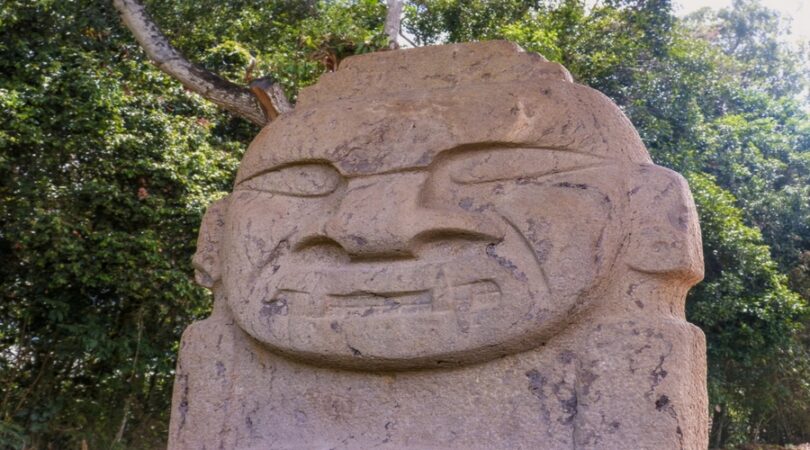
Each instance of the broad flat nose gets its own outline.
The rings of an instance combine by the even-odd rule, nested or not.
[[[406,255],[411,253],[411,246],[416,238],[433,233],[457,234],[476,239],[502,240],[504,231],[482,214],[431,209],[420,205],[420,194],[428,174],[415,172],[372,176],[351,180],[337,213],[325,224],[324,233],[344,248],[349,254],[361,256],[377,255],[386,256]]]

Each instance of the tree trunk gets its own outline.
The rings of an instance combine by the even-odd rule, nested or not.
[[[399,47],[397,42],[399,33],[400,32],[402,11],[403,7],[403,0],[387,0],[387,15],[385,25],[385,32],[389,38],[389,47],[392,49],[396,49]]]

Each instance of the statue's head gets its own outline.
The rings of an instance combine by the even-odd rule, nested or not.
[[[536,347],[575,321],[582,312],[597,307],[622,275],[632,271],[691,285],[702,276],[702,258],[693,203],[681,176],[654,165],[631,123],[608,98],[589,88],[573,83],[566,69],[504,41],[377,53],[348,59],[337,73],[327,74],[314,86],[302,91],[295,111],[266,126],[249,147],[240,167],[233,193],[208,210],[194,264],[202,284],[220,290],[239,327],[272,351],[318,364],[357,368],[412,368],[476,362]]]

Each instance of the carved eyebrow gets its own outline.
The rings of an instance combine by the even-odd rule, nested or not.
[[[603,166],[613,161],[611,159],[581,152],[546,148],[516,147],[488,152],[483,149],[470,154],[463,154],[452,157],[457,160],[450,162],[450,177],[452,181],[461,184],[471,184],[510,180],[520,178],[535,178],[589,169]]]
[[[249,175],[243,177],[236,182],[234,187],[238,186],[255,178],[270,173],[286,169],[292,166],[307,165],[314,165],[321,164],[329,166],[337,170],[334,166],[332,162],[324,159],[316,158],[304,159],[285,162],[273,165],[269,165],[260,169],[255,169],[249,172]]]
[[[316,197],[325,195],[334,191],[341,184],[341,175],[330,165],[315,163],[304,163],[300,164],[290,164],[257,174],[238,183],[235,188],[241,190],[251,190],[290,196],[305,197]]]

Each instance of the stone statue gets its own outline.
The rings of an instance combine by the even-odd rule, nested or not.
[[[680,175],[653,164],[633,125],[604,94],[574,83],[565,68],[503,41],[492,41],[377,53],[348,58],[339,69],[301,92],[296,109],[263,129],[244,155],[232,194],[210,206],[203,222],[194,263],[199,283],[214,290],[215,304],[211,318],[192,324],[183,335],[174,393],[169,446],[173,449],[407,448],[502,449],[706,449],[708,425],[704,336],[683,318],[685,294],[703,275],[700,232],[689,188]]]

